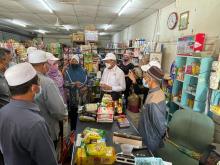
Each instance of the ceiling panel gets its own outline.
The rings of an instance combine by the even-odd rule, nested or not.
[[[134,3],[129,6],[119,18],[117,14],[121,8],[128,0],[81,0],[77,3],[73,3],[69,4],[65,3],[60,3],[59,0],[46,0],[51,9],[55,12],[51,14],[38,0],[0,0],[0,18],[18,19],[29,24],[28,28],[39,28],[43,28],[47,27],[48,31],[56,22],[56,17],[60,18],[60,24],[76,25],[80,24],[78,28],[84,28],[85,25],[91,24],[95,24],[99,30],[103,30],[103,25],[108,24],[114,24],[108,31],[117,31],[122,30],[128,26],[150,15],[154,12],[163,7],[175,1],[176,0],[134,0]]]
[[[80,17],[88,16],[95,17],[96,15],[96,11],[97,13],[98,6],[88,6],[78,5],[74,5],[75,10],[77,14],[77,16],[82,16]]]
[[[73,8],[73,5],[69,4],[55,3],[51,3],[51,6],[52,8],[57,14],[62,15],[75,15]]]
[[[95,17],[77,17],[77,18],[79,22],[79,24],[93,24],[95,19]]]
[[[98,9],[98,11],[97,16],[100,17],[111,17],[111,18],[116,16],[118,12],[118,10],[116,8],[112,7],[108,7],[100,6]]]
[[[57,19],[57,17],[55,15],[51,14],[46,14],[48,15],[44,14],[37,14],[37,16],[38,16],[43,20],[47,22],[49,23],[47,24],[55,24]]]
[[[175,0],[160,0],[156,3],[154,4],[149,8],[159,9],[164,7],[172,3],[173,2],[175,2]]]
[[[132,18],[126,18],[118,17],[111,23],[116,24],[129,24],[130,21],[131,23]]]
[[[144,10],[144,9],[130,8],[127,9],[127,10],[122,13],[120,17],[123,18],[124,17],[135,18],[135,17],[145,11]]]
[[[110,7],[114,7],[118,10],[128,1],[126,0],[101,0],[100,5],[101,6]]]
[[[156,9],[145,9],[144,12],[143,12],[136,16],[136,19],[141,19],[151,15],[152,14],[158,10]]]
[[[19,11],[22,12],[26,12],[24,11],[34,13],[38,14],[36,13],[43,14],[50,14],[50,12],[37,0],[17,0],[17,4],[18,3],[26,9],[23,11]],[[52,6],[51,8],[53,9]]]
[[[159,0],[134,0],[131,6],[129,7],[136,8],[148,8],[155,3],[161,1]],[[164,0],[162,1],[167,1],[165,0]]]
[[[108,24],[112,19],[113,18],[99,17],[98,17],[95,19],[95,23],[98,24]]]
[[[62,23],[65,24],[76,24],[77,23],[76,18],[75,16],[62,16],[58,17],[60,18]]]
[[[93,6],[97,6],[99,4],[99,0],[79,0],[79,3],[76,4],[82,5]]]
[[[21,5],[21,4],[16,1],[8,0],[0,0],[1,7],[6,8],[13,11],[13,12],[20,11],[27,11],[27,9]]]

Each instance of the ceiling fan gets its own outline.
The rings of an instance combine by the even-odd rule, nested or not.
[[[73,28],[69,25],[65,25],[61,24],[58,17],[57,17],[56,21],[54,25],[39,25],[40,28],[44,28],[53,29],[57,31],[63,30],[67,30],[68,31],[72,29]]]

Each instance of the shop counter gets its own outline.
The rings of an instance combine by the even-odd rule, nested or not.
[[[106,131],[106,136],[105,134],[106,140],[106,144],[109,146],[113,146],[115,149],[116,153],[120,153],[121,151],[120,145],[118,144],[114,144],[113,141],[113,132],[125,133],[133,135],[139,136],[139,134],[137,130],[129,118],[128,119],[130,123],[130,127],[126,128],[119,128],[117,122],[114,121],[113,123],[105,123],[87,122],[83,122],[78,119],[77,122],[76,133],[76,137],[75,142],[73,148],[71,165],[75,165],[74,164],[75,155],[77,150],[76,144],[77,138],[77,134],[78,134],[82,133],[85,128],[88,127],[101,129]],[[137,150],[133,150],[133,154],[143,154],[147,156],[151,157],[154,155],[147,149],[141,149]],[[115,162],[115,164],[120,164],[116,162]]]

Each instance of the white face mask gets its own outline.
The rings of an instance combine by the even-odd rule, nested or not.
[[[143,85],[145,88],[149,88],[149,87],[144,78],[142,80]]]
[[[8,65],[9,68],[17,64],[14,62],[9,62],[9,67]]]
[[[39,87],[39,92],[35,94],[35,95],[34,99],[37,100],[39,99],[42,93],[42,89],[40,85]]]
[[[108,70],[111,66],[111,64],[107,63],[105,63],[106,68],[108,68]]]

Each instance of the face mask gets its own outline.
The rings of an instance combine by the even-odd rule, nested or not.
[[[35,94],[35,95],[34,99],[37,100],[39,99],[42,93],[42,89],[40,85],[39,87],[39,92]]]
[[[148,84],[146,83],[144,77],[142,80],[143,85],[145,88],[149,88]]]
[[[110,68],[111,66],[111,64],[107,63],[105,63],[106,68]]]
[[[77,68],[79,64],[71,64],[71,66],[75,68],[76,66]]]
[[[8,68],[9,68],[13,66],[17,64],[13,62],[9,62]]]

